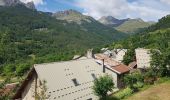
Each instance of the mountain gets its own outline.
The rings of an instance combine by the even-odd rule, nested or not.
[[[156,23],[154,24],[142,31],[140,33],[130,37],[122,41],[120,41],[116,43],[113,43],[116,45],[112,46],[114,45],[111,46],[114,47],[117,45],[121,45],[124,48],[128,48],[129,50],[129,55],[127,55],[126,61],[131,60],[129,61],[133,61],[134,57],[132,56],[134,55],[133,53],[135,52],[134,49],[139,48],[144,48],[156,50],[159,50],[159,52],[152,52],[155,54],[151,56],[154,58],[152,58],[154,62],[151,62],[157,64],[156,67],[162,67],[156,69],[161,69],[161,71],[158,71],[164,76],[166,74],[170,75],[170,69],[166,66],[170,66],[170,33],[170,15],[167,15],[159,20],[158,23]]]
[[[86,16],[79,12],[75,10],[69,9],[71,10],[60,11],[53,14],[52,16],[59,20],[66,20],[68,22],[74,22],[78,24],[83,24],[81,23],[86,22],[90,23],[96,21],[96,20],[89,16]]]
[[[125,19],[117,19],[111,16],[105,16],[101,18],[98,20],[98,21],[103,24],[107,26],[113,27],[114,28],[119,31],[126,33],[134,33],[141,29],[148,27],[154,23],[152,22],[146,22],[139,18],[137,19],[129,19],[131,18]]]
[[[128,36],[126,35],[125,34],[114,29],[110,27],[108,27],[100,23],[96,20],[93,18],[89,16],[84,15],[81,13],[77,11],[70,9],[71,10],[60,11],[53,14],[52,16],[58,20],[65,21],[66,21],[71,24],[75,24],[79,26],[81,30],[91,33],[96,33],[104,36],[102,37],[105,38],[107,40],[116,40],[120,37],[124,37]]]
[[[0,0],[0,6],[10,6],[23,5],[28,8],[30,9],[34,9],[35,10],[36,9],[34,3],[32,1],[27,3],[26,4],[22,2],[19,0]]]
[[[120,20],[115,18],[111,16],[104,16],[102,17],[98,20],[98,21],[103,24],[108,26],[115,27],[120,25],[129,19],[124,19]]]
[[[103,25],[95,20],[89,20],[92,22],[86,22],[86,20],[83,20],[80,25],[75,22],[69,22],[65,20],[59,20],[54,17],[52,17],[50,13],[41,12],[27,8],[23,5],[18,5],[14,6],[6,6],[0,7],[0,61],[0,65],[3,69],[8,68],[8,66],[12,64],[12,67],[17,74],[22,74],[30,68],[31,64],[36,63],[50,62],[53,61],[69,60],[76,54],[83,54],[87,49],[92,48],[97,48],[110,43],[117,40],[123,39],[128,36],[123,33],[117,31],[112,28]],[[3,71],[0,66],[0,73],[7,73]]]
[[[119,31],[127,33],[134,33],[140,30],[141,29],[151,26],[153,23],[152,21],[152,23],[143,21],[143,20],[139,18],[140,19],[129,19],[120,25],[114,28],[117,29]]]

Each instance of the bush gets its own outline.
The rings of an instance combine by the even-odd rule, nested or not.
[[[32,64],[29,64],[25,63],[27,64],[20,64],[16,69],[16,74],[19,76],[23,76],[25,72],[26,72],[30,69],[31,65]]]
[[[15,65],[11,64],[4,66],[3,71],[3,72],[6,76],[10,76],[16,74],[14,73],[15,71]]]
[[[131,95],[132,93],[133,95],[133,90],[131,88],[127,87],[127,88],[115,94],[115,97],[118,99],[122,99],[126,97]]]
[[[102,99],[106,99],[107,95],[107,94],[110,90],[111,93],[112,89],[113,91],[114,85],[112,78],[113,79],[111,76],[105,75],[106,76],[102,76],[95,80],[94,83],[93,89],[95,94],[101,98]]]
[[[136,82],[138,83],[134,84],[134,87],[138,89],[143,87],[144,85],[144,83],[142,82]]]

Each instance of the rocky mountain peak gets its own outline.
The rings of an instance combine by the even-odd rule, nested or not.
[[[29,2],[26,4],[26,7],[32,9],[36,9],[33,1]]]
[[[52,16],[59,20],[65,20],[69,22],[75,22],[79,24],[80,24],[85,21],[86,22],[90,23],[91,22],[95,20],[91,17],[84,15],[81,13],[75,10],[71,9],[70,10],[60,11],[53,14]]]
[[[83,15],[81,13],[75,10],[71,9],[70,10],[60,11],[57,12],[53,14],[58,17],[62,16],[60,17],[66,16],[70,16]]]
[[[110,26],[115,26],[113,27],[118,26],[127,20],[128,19],[124,19],[120,20],[111,16],[104,16],[100,18],[99,21],[100,23]]]
[[[23,5],[28,8],[31,9],[35,9],[35,6],[33,2],[29,2],[26,4],[22,2],[19,0],[0,0],[0,6],[10,6]]]

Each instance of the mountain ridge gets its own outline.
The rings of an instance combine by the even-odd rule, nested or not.
[[[7,6],[8,7],[13,6],[22,5],[30,9],[36,10],[35,6],[33,1],[26,3],[24,3],[19,0],[0,0],[0,6]]]
[[[95,19],[89,16],[84,15],[81,13],[75,10],[71,9],[63,11],[59,11],[57,12],[52,14],[52,16],[59,20],[65,20],[69,22],[77,22],[75,23],[80,24],[84,21],[89,22],[87,23],[92,23],[90,22],[95,21]]]
[[[111,16],[103,16],[105,17],[101,17],[98,21],[103,24],[107,26],[113,27],[114,28],[119,31],[127,33],[136,33],[138,30],[148,27],[154,23],[152,22],[153,23],[149,22],[146,22],[144,21],[140,18],[133,19],[129,18],[125,19],[118,19]]]

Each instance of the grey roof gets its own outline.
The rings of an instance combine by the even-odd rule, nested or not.
[[[98,98],[93,94],[93,92],[91,88],[93,85],[93,80],[94,80],[91,74],[93,73],[98,77],[102,75],[102,69],[101,65],[97,64],[94,59],[84,59],[82,60],[77,60],[62,62],[58,62],[43,64],[39,64],[34,66],[35,69],[37,73],[38,77],[41,81],[45,80],[47,82],[46,84],[48,89],[48,93],[50,96],[51,94],[50,99],[65,100],[74,100],[74,99],[78,100],[79,97],[79,100],[85,100],[91,98],[94,100]],[[80,84],[79,86],[75,86],[72,80],[72,79],[76,78],[79,84]]]

